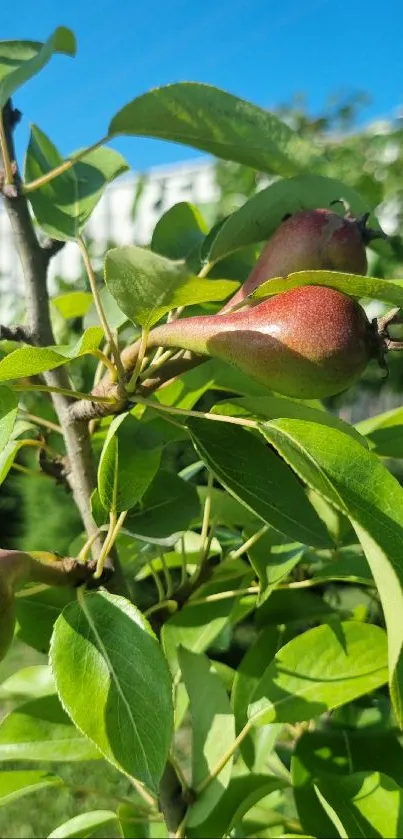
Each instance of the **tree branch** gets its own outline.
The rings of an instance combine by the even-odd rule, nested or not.
[[[46,238],[42,244],[43,257],[47,265],[54,256],[62,250],[66,243],[65,241],[58,240],[50,238]]]
[[[0,325],[0,340],[8,340],[17,342],[21,342],[29,344],[33,343],[33,340],[29,330],[26,326],[22,325],[9,326]]]
[[[6,580],[8,585],[12,588],[22,586],[29,582],[42,583],[49,586],[77,587],[85,583],[91,587],[97,586],[101,583],[105,583],[108,577],[108,571],[102,580],[93,581],[94,561],[88,564],[80,563],[76,558],[55,556],[51,559],[43,560],[22,551],[0,549],[0,580]]]
[[[17,170],[16,177],[17,196],[11,197],[3,193],[4,203],[13,232],[16,246],[23,270],[28,321],[28,328],[32,337],[32,342],[39,346],[51,345],[55,343],[50,317],[47,283],[47,269],[49,261],[49,248],[42,248],[37,238],[26,198],[21,193],[20,187],[21,181]],[[85,528],[90,537],[97,529],[91,513],[91,495],[96,483],[90,436],[85,422],[74,422],[69,414],[70,400],[61,394],[52,394],[52,401],[62,429],[70,466],[69,479],[75,500]],[[12,133],[15,122],[15,114],[9,101],[3,111],[3,116],[10,159],[15,161],[15,154]],[[63,367],[56,370],[45,373],[43,377],[48,386],[69,387],[68,375]],[[99,536],[93,545],[97,556],[103,544]]]

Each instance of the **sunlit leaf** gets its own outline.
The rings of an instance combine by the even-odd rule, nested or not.
[[[144,248],[133,246],[125,246],[108,251],[105,262],[105,279],[108,289],[122,311],[136,324],[149,328],[171,309],[178,307],[213,301],[220,301],[233,294],[238,287],[238,283],[227,280],[203,280],[191,274],[184,261],[174,261]]]
[[[239,162],[263,171],[293,174],[305,167],[320,155],[312,142],[308,143],[275,115],[233,95],[210,85],[191,82],[181,82],[154,89],[133,100],[114,116],[109,127],[110,136],[123,134],[154,137],[188,145],[225,159]]]
[[[74,57],[76,49],[75,38],[71,30],[65,27],[57,27],[46,43],[31,41],[0,41],[0,108],[4,107],[7,101],[18,88],[42,69],[50,59],[54,53],[63,53]]]
[[[173,727],[172,690],[169,672],[158,642],[147,622],[135,606],[123,598],[104,592],[97,592],[81,597],[79,601],[67,606],[56,622],[51,649],[51,664],[60,698],[65,709],[75,724],[97,747],[107,760],[127,775],[135,777],[156,792],[167,758]]]
[[[45,371],[53,369],[81,356],[90,353],[98,348],[104,334],[100,327],[89,327],[74,346],[37,347],[31,346],[19,347],[0,361],[0,382],[36,375]]]
[[[80,234],[108,184],[128,169],[128,164],[118,152],[106,147],[102,147],[90,151],[71,167],[49,182],[28,194],[38,224],[53,238],[64,240],[75,240]],[[63,159],[49,137],[36,126],[32,126],[30,139],[25,162],[25,179],[29,182],[40,178],[63,164]]]
[[[280,650],[268,666],[257,687],[248,710],[249,719],[253,725],[263,725],[273,722],[295,722],[312,719],[384,684],[388,679],[386,633],[378,627],[354,621],[349,621],[341,624],[323,625],[307,631],[293,639]]]

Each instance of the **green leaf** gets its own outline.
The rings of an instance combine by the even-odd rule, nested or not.
[[[133,100],[115,115],[109,127],[110,136],[123,134],[161,138],[197,148],[224,159],[236,161],[269,173],[293,174],[319,156],[314,146],[299,138],[298,134],[275,116],[249,102],[209,85],[185,81],[157,88]]]
[[[218,803],[205,821],[195,830],[189,829],[189,837],[197,839],[201,836],[205,839],[210,839],[230,835],[232,830],[240,823],[244,815],[259,801],[274,791],[283,789],[287,787],[286,782],[279,778],[266,775],[257,775],[249,774],[231,778],[228,786]]]
[[[99,293],[103,309],[108,323],[111,328],[115,330],[120,329],[123,325],[127,324],[127,317],[119,308],[116,302],[105,286],[99,289]],[[94,303],[85,318],[84,325],[87,329],[89,326],[100,325],[99,317]]]
[[[227,280],[215,280],[201,279],[191,274],[184,261],[173,261],[144,248],[133,246],[125,246],[108,251],[105,262],[105,283],[120,308],[131,321],[148,329],[153,325],[165,314],[172,309],[178,307],[223,300],[235,292],[240,284]]]
[[[215,261],[240,248],[268,239],[280,225],[285,215],[305,209],[315,209],[319,207],[329,207],[332,201],[342,197],[350,204],[354,215],[359,215],[371,209],[355,190],[338,180],[317,175],[303,175],[277,181],[254,195],[235,212],[228,217],[220,227],[210,245],[206,258]],[[336,205],[333,212],[344,213],[344,208]],[[378,227],[375,217],[370,222]]]
[[[203,655],[197,655],[181,647],[178,653],[183,679],[189,696],[192,721],[192,787],[197,788],[216,767],[219,761],[231,747],[235,739],[235,723],[226,690],[216,674],[210,670],[210,661]],[[198,825],[204,821],[221,797],[230,780],[233,761],[232,756],[223,769],[201,794],[195,804],[191,806],[187,823],[189,827]]]
[[[248,720],[247,710],[252,697],[267,666],[277,652],[281,636],[281,632],[276,627],[270,626],[261,632],[255,641],[248,649],[236,671],[231,696],[231,702],[235,717],[237,735],[241,732]],[[252,738],[248,736],[243,741],[240,746],[243,758],[248,767],[252,768],[255,757],[255,746]]]
[[[289,543],[284,537],[283,541],[275,531],[270,530],[248,549],[248,554],[251,564],[259,578],[260,590],[258,605],[266,600],[272,592],[289,574],[301,560],[304,554],[304,547],[297,543]]]
[[[51,638],[55,621],[67,604],[75,602],[76,596],[74,591],[70,589],[45,587],[41,590],[32,591],[28,588],[21,590],[15,601],[15,607],[17,623],[16,635],[22,642],[44,654],[48,653]]]
[[[277,420],[262,427],[263,434],[287,461],[300,477],[349,518],[360,541],[377,585],[387,624],[389,652],[389,677],[392,700],[399,724],[403,725],[403,625],[401,619],[403,607],[403,562],[402,558],[403,538],[403,491],[397,480],[389,473],[377,457],[358,444],[350,437],[336,430],[311,423],[285,419]]]
[[[315,792],[315,785],[323,777],[328,777],[337,782],[339,776],[348,776],[363,770],[386,772],[398,785],[402,786],[403,772],[403,751],[396,735],[391,732],[377,732],[371,728],[367,731],[343,730],[333,730],[306,732],[299,738],[291,762],[293,790],[299,817],[305,830],[317,835],[335,837],[339,836]]]
[[[35,699],[18,707],[5,717],[0,724],[0,761],[18,761],[22,760],[35,761],[78,761],[99,759],[101,755],[87,738],[83,737],[71,723],[69,718],[62,708],[57,695],[53,695]]]
[[[203,364],[204,375],[210,379],[211,383],[210,387],[215,390],[222,390],[237,394],[248,396],[267,396],[268,392],[267,387],[255,381],[250,377],[231,365],[219,359],[210,359]]]
[[[403,790],[388,776],[378,772],[369,773],[363,772],[354,774],[349,777],[329,778],[323,777],[319,779],[315,788],[318,796],[329,817],[342,837],[352,837],[363,836],[369,839],[378,839],[378,837],[401,836],[403,829]]]
[[[356,429],[367,438],[371,450],[379,456],[393,458],[403,458],[403,408],[396,408],[394,409],[366,419],[356,424]]]
[[[125,160],[117,151],[104,147],[91,150],[69,169],[63,172],[55,179],[29,193],[29,199],[36,219],[41,228],[54,238],[62,240],[75,240],[79,236],[108,184],[129,168]],[[63,159],[54,145],[44,132],[34,125],[31,129],[31,134],[25,162],[25,178],[27,182],[36,180],[64,163]]]
[[[359,547],[350,546],[338,549],[336,558],[321,562],[320,567],[314,568],[312,576],[315,579],[326,582],[330,580],[338,580],[348,582],[358,583],[362,585],[374,585],[374,581],[367,561]]]
[[[91,293],[82,291],[73,291],[52,298],[52,303],[66,320],[72,318],[80,318],[85,316],[88,312],[93,304],[93,298]]]
[[[207,232],[207,227],[202,215],[197,207],[187,202],[179,202],[168,209],[158,221],[152,235],[151,250],[172,260],[185,259],[200,246]]]
[[[93,742],[105,757],[122,772],[143,782],[153,791],[157,791],[170,746],[173,727],[172,687],[169,672],[158,642],[147,622],[135,606],[123,598],[103,591],[80,597],[79,602],[68,605],[56,622],[51,647],[51,663],[59,695],[63,705],[76,726]]]
[[[329,537],[322,522],[310,504],[303,490],[284,462],[267,447],[261,445],[256,437],[247,430],[233,425],[192,418],[187,423],[196,451],[213,473],[229,492],[262,520],[293,539],[304,543],[321,547],[330,546]]]
[[[0,807],[12,802],[26,795],[43,789],[50,786],[55,787],[63,786],[63,782],[61,778],[45,771],[35,770],[21,770],[15,771],[0,771]]]
[[[26,667],[19,670],[7,678],[0,686],[0,698],[7,698],[14,697],[37,698],[53,694],[56,690],[53,678],[50,669],[48,665],[36,665]]]
[[[237,605],[241,599],[239,595],[202,603],[193,603],[191,599],[183,608],[164,623],[161,634],[161,640],[172,671],[175,675],[178,668],[178,648],[182,646],[195,653],[202,653],[210,647],[226,626],[236,619]],[[244,571],[235,575],[227,577],[217,583],[211,583],[198,588],[197,597],[204,597],[208,594],[243,588],[250,583],[251,574],[248,579]]]
[[[75,37],[67,27],[58,27],[44,44],[39,42],[29,41],[0,41],[0,108],[4,107],[7,101],[18,88],[42,69],[50,59],[54,53],[63,53],[74,57],[76,49]]]
[[[127,839],[149,839],[151,826],[147,819],[147,815],[140,815],[136,805],[120,804],[117,809],[117,814],[123,836]],[[163,837],[168,837],[168,833],[164,822],[152,824],[154,828],[165,829],[165,833],[153,833],[154,837],[160,836]]]
[[[333,778],[337,782],[339,776],[348,776],[363,770],[386,772],[398,785],[402,787],[403,771],[403,751],[396,735],[392,732],[378,732],[371,727],[367,731],[346,729],[306,732],[299,739],[291,761],[292,782],[295,800],[301,822],[306,831],[325,836],[339,836],[315,794],[315,784],[323,777]]]
[[[166,470],[159,470],[143,497],[141,507],[133,510],[125,521],[125,529],[139,535],[163,538],[188,529],[192,520],[199,514],[200,504],[196,488],[173,473]]]
[[[162,388],[155,393],[155,398],[162,404],[182,408],[187,410],[193,408],[196,403],[205,392],[210,389],[211,380],[205,372],[205,365],[200,368],[196,368],[185,373]]]
[[[18,452],[24,445],[23,441],[19,440],[15,441],[11,439],[0,452],[0,485],[4,482],[9,472]]]
[[[344,513],[334,507],[312,488],[307,486],[307,494],[311,503],[324,523],[328,531],[331,536],[335,546],[339,547],[344,544],[350,544],[355,541],[355,535],[351,523]]]
[[[249,396],[220,401],[210,409],[212,413],[234,416],[255,417],[267,419],[286,418],[307,420],[336,428],[345,433],[349,434],[364,446],[366,446],[366,440],[353,426],[326,410],[317,408],[301,401],[269,395],[270,396]]]
[[[266,281],[259,286],[251,296],[254,300],[279,294],[294,288],[310,285],[317,285],[329,287],[355,298],[370,298],[387,302],[399,306],[403,306],[403,280],[385,280],[357,275],[323,270],[324,271],[302,271],[290,274],[287,278],[280,278]]]
[[[37,432],[37,427],[33,423],[22,420],[17,420],[14,427],[11,435],[11,439],[14,440],[26,433]]]
[[[59,346],[43,348],[42,347],[26,346],[18,348],[3,358],[0,362],[0,382],[32,376],[53,369],[91,352],[99,347],[103,337],[103,330],[99,327],[89,327],[74,346]]]
[[[266,670],[256,690],[247,713],[252,725],[263,725],[274,722],[295,722],[309,720],[350,701],[384,684],[387,680],[387,640],[385,632],[378,627],[360,622],[350,621],[341,624],[323,625],[307,631],[293,639],[280,650]]]
[[[11,436],[14,426],[18,411],[18,398],[8,387],[0,387],[0,453],[7,444]]]
[[[113,419],[106,438],[99,463],[98,474],[98,489],[101,502],[107,511],[122,511],[130,509],[140,500],[153,480],[159,468],[162,450],[159,437],[145,425],[137,420],[129,413],[124,413]]]
[[[115,812],[106,810],[97,810],[83,813],[68,820],[50,833],[47,839],[95,839],[99,837],[123,836],[118,818]]]
[[[211,518],[215,520],[218,524],[223,524],[230,527],[234,526],[253,529],[257,525],[261,525],[261,520],[251,512],[241,503],[224,491],[213,487],[209,493],[211,498]],[[197,490],[201,505],[204,505],[207,494],[207,487],[198,485]]]

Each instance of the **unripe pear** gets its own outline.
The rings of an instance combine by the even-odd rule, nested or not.
[[[221,310],[223,312],[242,301],[266,280],[276,277],[285,277],[294,272],[308,270],[328,270],[365,275],[367,270],[367,261],[365,244],[377,236],[383,236],[382,231],[372,231],[366,227],[367,214],[356,219],[348,214],[344,218],[328,209],[302,210],[285,219],[268,241],[249,276],[242,286]]]
[[[150,333],[148,348],[162,346],[180,348],[227,361],[269,389],[293,397],[304,399],[328,397],[343,391],[359,378],[371,358],[378,356],[380,339],[359,303],[350,297],[330,288],[318,286],[303,286],[266,299],[256,305],[231,313],[188,318],[167,323],[156,328]]]

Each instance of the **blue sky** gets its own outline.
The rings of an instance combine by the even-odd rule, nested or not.
[[[130,0],[72,0],[65,6],[52,0],[15,0],[14,4],[3,3],[0,34],[2,39],[24,39],[45,40],[56,26],[62,24],[72,28],[78,40],[78,52],[75,60],[59,55],[35,78],[19,91],[14,103],[24,112],[24,123],[18,130],[17,145],[20,156],[27,140],[29,123],[34,122],[48,134],[64,154],[95,141],[105,134],[110,117],[125,103],[152,87],[180,80],[203,81],[223,88],[267,108],[289,102],[296,92],[305,92],[312,113],[319,113],[329,95],[337,92],[364,91],[371,95],[371,105],[362,113],[365,120],[393,116],[403,103],[403,52],[401,48],[401,0],[321,0],[204,0],[196,3],[191,0],[147,0],[141,3]],[[192,158],[201,154],[182,146],[139,138],[123,138],[113,143],[126,157],[133,169],[142,169]]]

